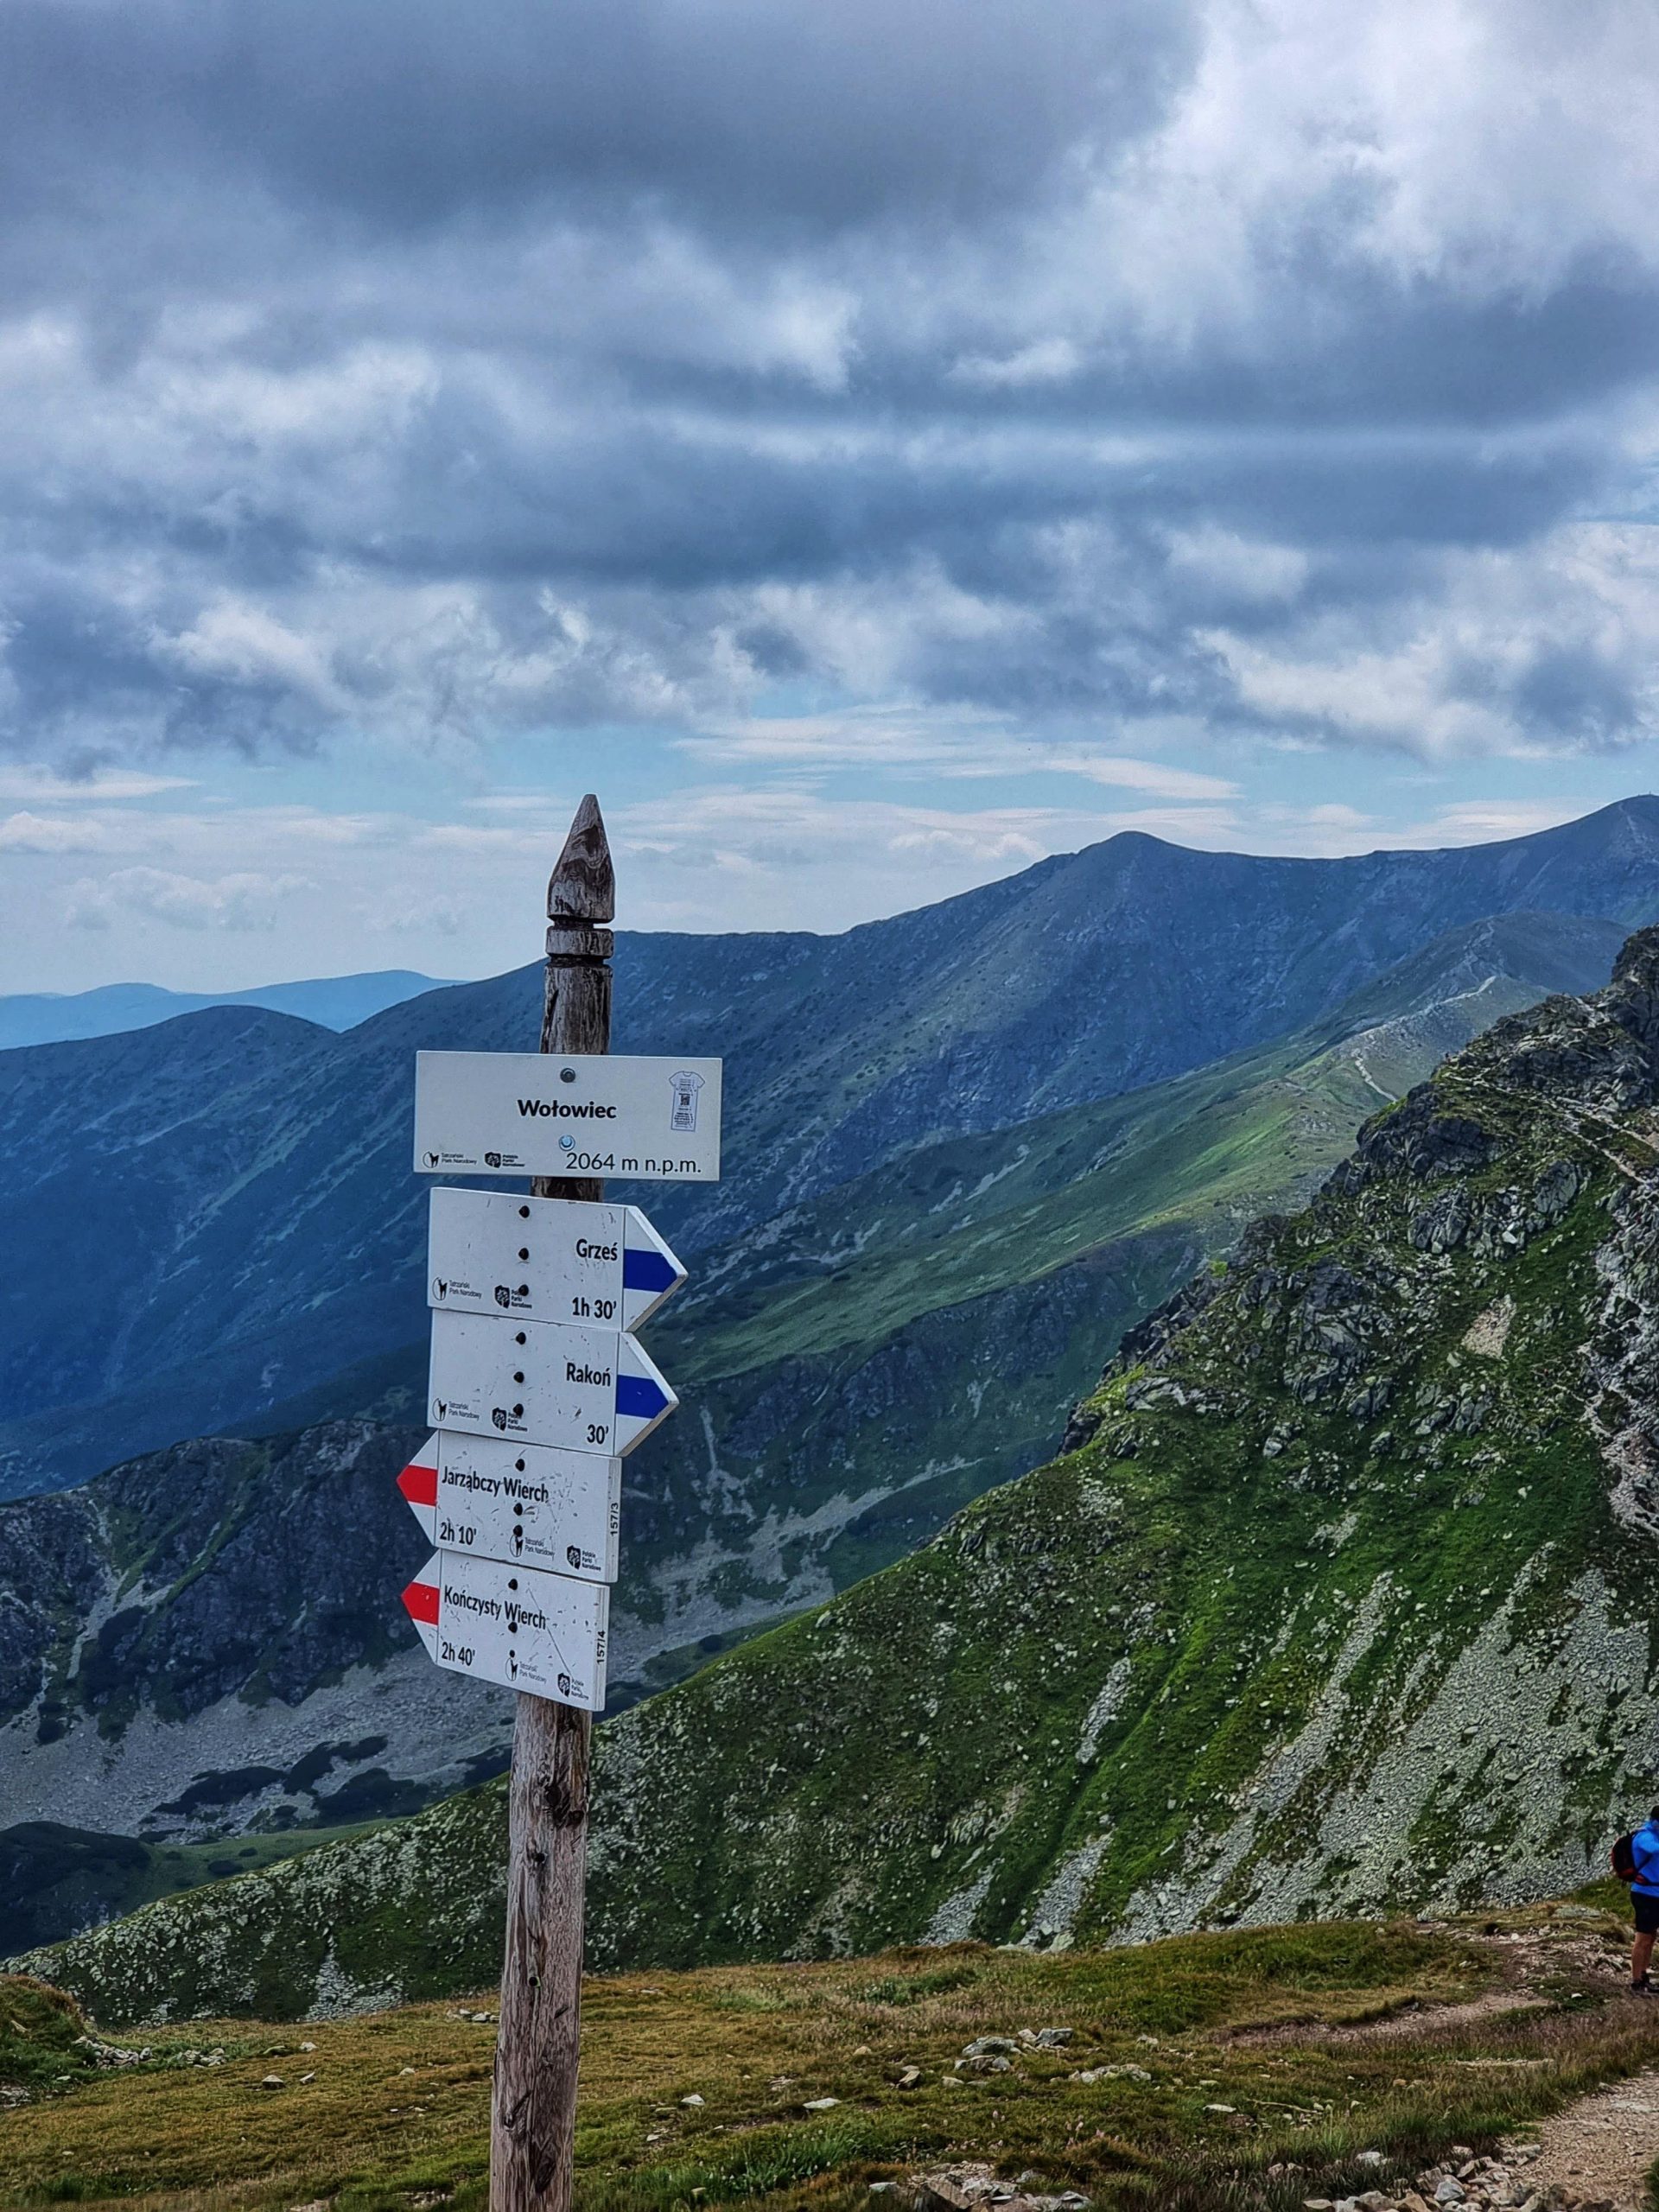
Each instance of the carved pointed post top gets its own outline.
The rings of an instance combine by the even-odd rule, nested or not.
[[[549,884],[547,913],[553,922],[607,923],[614,917],[614,876],[607,833],[596,797],[588,793],[582,800]]]
[[[614,912],[614,879],[607,838],[596,797],[583,798],[549,882],[544,1005],[541,1051],[574,1054],[602,1053],[608,1050],[611,1018],[611,960],[614,947],[613,932],[606,925]],[[535,1179],[534,1195],[599,1200],[604,1194],[600,1182],[554,1178]]]

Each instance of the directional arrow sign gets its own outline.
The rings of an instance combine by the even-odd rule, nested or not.
[[[533,1320],[631,1329],[639,1325],[684,1282],[686,1271],[641,1212],[629,1205],[521,1198],[505,1193],[437,1188],[430,1193],[427,1297],[431,1306],[446,1311],[510,1314]]]
[[[621,1481],[620,1459],[441,1431],[433,1435],[397,1479],[398,1487],[431,1541],[445,1551],[493,1558],[609,1584],[617,1579]]]
[[[626,1178],[677,1181],[719,1179],[721,1063],[719,1059],[592,1055],[422,1052],[416,1055],[415,1166],[424,1173]]]
[[[609,1592],[603,1586],[517,1565],[437,1551],[403,1593],[403,1602],[433,1658],[441,1667],[597,1712],[604,1705]]]
[[[678,1403],[677,1396],[636,1341],[623,1332],[438,1311],[433,1312],[428,1416],[437,1427],[618,1457],[629,1453]]]

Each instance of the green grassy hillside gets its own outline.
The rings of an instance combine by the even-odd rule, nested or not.
[[[1266,1221],[1129,1340],[1054,1463],[971,1505],[916,1554],[613,1721],[600,1738],[590,1924],[598,1962],[639,1965],[832,1955],[899,1940],[987,1938],[1041,1947],[1417,1904],[1432,1909],[1558,1891],[1584,1881],[1630,1808],[1649,1803],[1659,1721],[1653,1642],[1659,1283],[1659,931],[1634,939],[1608,992],[1509,1019],[1365,1128],[1358,1151],[1300,1216]],[[41,1958],[38,1967],[118,2017],[244,2005],[276,2012],[457,1986],[489,1971],[499,1923],[500,1793],[486,1789],[407,1824],[147,1911]]]
[[[613,1711],[914,1550],[970,1500],[1044,1459],[1116,1342],[1258,1211],[1301,1204],[1341,1156],[1377,1097],[1428,1071],[1439,1052],[1562,976],[1598,978],[1612,959],[1609,925],[1513,914],[1443,938],[1311,1028],[1173,1084],[918,1151],[825,1202],[798,1205],[709,1260],[651,1340],[688,1405],[628,1465],[623,1577],[613,1613]],[[452,1685],[441,1714],[395,1595],[424,1554],[388,1476],[420,1430],[364,1432],[361,1423],[319,1425],[269,1445],[186,1444],[115,1471],[83,1491],[0,1512],[0,1589],[16,1593],[0,1703],[0,1796],[83,1835],[62,1878],[43,1881],[32,1857],[0,1910],[0,1954],[111,1916],[150,1893],[152,1842],[222,1842],[247,1829],[322,1826],[410,1808],[496,1767],[505,1756],[506,1713]],[[351,1404],[404,1424],[418,1407],[423,1352],[355,1376]],[[121,1840],[86,1840],[93,1824],[136,1834],[143,1883],[116,1861]]]

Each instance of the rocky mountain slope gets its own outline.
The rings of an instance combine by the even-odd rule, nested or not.
[[[979,1936],[1046,1946],[1219,1924],[1560,1892],[1599,1868],[1610,1834],[1651,1798],[1659,1732],[1652,1595],[1659,1498],[1659,930],[1631,939],[1606,990],[1506,1018],[1364,1128],[1357,1149],[1301,1213],[1267,1219],[1130,1337],[1050,1465],[971,1504],[917,1554],[606,1726],[601,1736],[590,1922],[599,1963],[823,1955],[891,1940]],[[114,2015],[273,2003],[290,2011],[487,1980],[499,1942],[501,1793],[491,1785],[376,1834],[162,1904],[41,1956],[44,1969]]]
[[[1380,1088],[1426,1073],[1440,1046],[1561,977],[1605,975],[1619,935],[1609,925],[1513,916],[1452,934],[1308,1033],[1128,1098],[1042,1118],[1014,1131],[925,1147],[892,1173],[849,1186],[838,1207],[801,1208],[773,1226],[757,1283],[714,1256],[685,1322],[652,1338],[688,1395],[688,1410],[628,1463],[625,1577],[613,1610],[613,1710],[755,1627],[814,1603],[922,1543],[963,1502],[1042,1459],[1116,1339],[1264,1204],[1298,1203],[1342,1155]],[[0,1640],[0,1802],[28,1810],[13,1885],[35,1927],[56,1934],[116,1907],[154,1878],[153,1847],[407,1811],[503,1763],[510,1702],[436,1679],[404,1620],[396,1594],[425,1551],[388,1478],[423,1431],[351,1418],[262,1441],[200,1441],[144,1457],[78,1491],[0,1508],[0,1584],[12,1606]],[[396,1402],[382,1376],[366,1395]],[[418,1390],[416,1353],[401,1389]]]
[[[998,1132],[1176,1076],[1313,1022],[1450,930],[1519,909],[1632,922],[1659,913],[1659,801],[1637,798],[1554,831],[1475,849],[1313,861],[1193,853],[1134,834],[1050,861],[957,899],[836,936],[621,937],[617,957],[618,1050],[719,1051],[728,1058],[728,1175],[719,1187],[649,1192],[653,1213],[690,1258],[764,1236],[766,1225],[927,1146]],[[0,1244],[10,1262],[0,1293],[0,1494],[55,1486],[182,1435],[244,1427],[363,1362],[390,1356],[421,1334],[423,1192],[408,1165],[410,1093],[417,1046],[521,1049],[537,1034],[539,974],[531,970],[427,994],[336,1036],[273,1012],[222,1007],[125,1035],[0,1053]]]

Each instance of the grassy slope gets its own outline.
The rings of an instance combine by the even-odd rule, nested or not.
[[[1536,1002],[1543,987],[1500,971],[1482,990],[1456,991],[1425,1010],[1402,1004],[1395,977],[1384,977],[1322,1022],[1180,1077],[988,1134],[922,1147],[878,1174],[859,1179],[699,1262],[697,1281],[652,1332],[690,1380],[738,1375],[773,1360],[871,1344],[925,1313],[1040,1277],[1094,1248],[1179,1224],[1207,1251],[1221,1250],[1257,1214],[1301,1204],[1348,1150],[1365,1117],[1429,1075],[1437,1063],[1501,1016]],[[1424,980],[1414,962],[1403,972],[1420,987]]]
[[[1348,1923],[1178,1939],[1129,1950],[1044,1958],[968,1945],[810,1966],[738,1968],[590,1981],[585,2001],[577,2202],[587,2212],[657,2212],[700,2201],[851,2212],[876,2177],[960,2158],[1090,2191],[1103,2206],[1281,2207],[1376,2184],[1353,2155],[1374,2148],[1408,2171],[1459,2140],[1484,2148],[1587,2088],[1659,2058],[1659,2019],[1617,1999],[1618,1923],[1536,1910],[1484,1928]],[[70,2040],[82,2024],[37,1985],[0,1981],[0,2079],[31,2094],[0,2123],[0,2199],[9,2207],[111,2200],[149,2212],[248,2212],[326,2199],[336,2212],[405,2212],[411,2203],[482,2212],[492,2028],[465,2007],[416,2006],[297,2030],[219,2022],[149,2034],[140,2066],[98,2069]],[[1071,2027],[1065,2050],[1020,2049],[1008,2072],[943,2080],[971,2038]],[[1538,2007],[1436,2019],[1433,2006],[1505,1991]],[[1132,2069],[1090,2084],[1071,2077],[1103,2066]],[[216,2068],[185,2059],[213,2048],[226,2053]]]
[[[1103,1427],[1085,1449],[972,1507],[917,1556],[723,1662],[608,1732],[598,1925],[617,1955],[673,1959],[817,1952],[941,1927],[1009,1937],[1041,1925],[1144,1933],[1192,1915],[1249,1916],[1580,1878],[1624,1788],[1638,1789],[1651,1716],[1649,1567],[1608,1512],[1605,1474],[1580,1414],[1580,1346],[1603,1295],[1596,1265],[1614,1178],[1595,1154],[1578,1147],[1586,1182],[1563,1219],[1519,1249],[1464,1249],[1424,1265],[1404,1234],[1421,1189],[1332,1195],[1273,1243],[1272,1266],[1305,1280],[1324,1261],[1399,1268],[1374,1373],[1389,1375],[1400,1422],[1294,1395],[1295,1303],[1250,1306],[1241,1281],[1205,1314],[1169,1378],[1120,1373],[1096,1403]],[[1446,1078],[1442,1102],[1508,1132],[1471,1194],[1498,1207],[1573,1141]],[[1501,1294],[1516,1312],[1501,1363],[1472,1358],[1460,1339]],[[1465,1399],[1488,1401],[1479,1430],[1459,1435],[1451,1416]]]
[[[852,1665],[828,1667],[818,1629],[786,1630],[647,1726],[651,1760],[676,1776],[661,1821],[632,1800],[642,1755],[615,1729],[601,1772],[612,1787],[595,1931],[608,1956],[635,1956],[645,1938],[680,1960],[918,1934],[947,1897],[982,1879],[988,1838],[1003,1866],[963,1925],[1017,1932],[1020,1898],[1065,1850],[1095,1847],[1091,1822],[1114,1826],[1107,1861],[1125,1859],[1140,1827],[1071,1757],[1102,1682],[1137,1641],[1101,1586],[1098,1484],[1068,1462],[877,1583],[836,1618]],[[825,1449],[824,1405],[855,1393],[864,1333],[900,1325],[912,1401],[893,1492],[822,1543],[825,1568],[842,1587],[906,1552],[988,1484],[1017,1472],[1093,1374],[1100,1347],[1169,1287],[1158,1272],[1234,1238],[1240,1216],[1318,1180],[1347,1145],[1366,1105],[1533,988],[1509,978],[1448,999],[1431,960],[1352,1003],[1322,1027],[1155,1090],[918,1155],[897,1176],[856,1187],[838,1221],[798,1213],[767,1249],[772,1307],[715,1274],[700,1360],[715,1370],[776,1351],[784,1336],[827,1347],[799,1389],[817,1452],[776,1446],[765,1480],[804,1515],[850,1481],[843,1452]],[[341,1967],[355,1987],[413,1993],[458,1986],[488,1955],[486,1909],[474,1947],[434,1948],[393,1896],[397,1852],[331,1854],[245,1905],[238,1945],[207,1947],[224,1974],[197,1991],[181,1943],[146,1920],[136,1982],[112,2001],[143,2005],[178,1985],[183,1999],[304,2011],[317,1975]],[[1196,1461],[1184,1431],[1173,1460],[1117,1470],[1118,1580],[1167,1585],[1159,1605],[1207,1606],[1206,1584],[1227,1560],[1220,1637],[1244,1637],[1224,1663],[1251,1670],[1249,1627],[1280,1607],[1283,1571],[1320,1516],[1284,1509],[1284,1483],[1229,1479],[1232,1438],[1208,1436]],[[1124,1264],[1090,1278],[1062,1352],[1050,1342],[1018,1382],[985,1383],[985,1353],[961,1314],[916,1315],[918,1298],[1005,1294],[1011,1278],[1103,1238]],[[499,1797],[490,1791],[434,1814],[410,1846],[443,1866],[475,1850],[487,1868],[499,1857]],[[988,1541],[986,1567],[1010,1543],[1054,1592],[1047,1624],[1076,1641],[1036,1635],[972,1555]],[[1149,1731],[1133,1744],[1150,1791],[1192,1802],[1186,1779],[1166,1777],[1164,1745]],[[734,1567],[728,1595],[785,1609],[789,1586]],[[887,1398],[871,1393],[865,1483],[897,1419]],[[726,1395],[731,1384],[706,1381],[698,1393],[716,1435],[728,1435]],[[950,1640],[960,1625],[969,1644],[1012,1656],[1009,1669],[959,1661]],[[1179,1531],[1183,1510],[1205,1523],[1217,1549],[1207,1566]],[[1230,1730],[1206,1766],[1231,1772],[1253,1746]],[[1427,1524],[1414,1503],[1385,1541],[1411,1551]],[[822,1790],[800,1773],[802,1746],[831,1745]],[[694,1368],[695,1328],[678,1349],[652,1337],[671,1372]],[[658,1681],[702,1661],[719,1637],[666,1657]],[[925,1824],[926,1854],[893,1846],[899,1816]],[[1236,1571],[1256,1542],[1259,1509],[1270,1537],[1256,1573]],[[1165,1688],[1144,1649],[1135,1660],[1135,1688]],[[840,1791],[837,1747],[868,1788]],[[1333,1603],[1345,1606],[1356,1550],[1333,1580]],[[988,1329],[1018,1330],[1019,1309],[987,1311]],[[709,1841],[682,1844],[690,1805]],[[930,1417],[921,1382],[943,1360]],[[99,1976],[99,1940],[74,1971]],[[1160,1851],[1180,1823],[1151,1821]],[[279,1932],[291,1916],[305,1931],[294,1945]],[[751,1897],[751,1848],[766,1872]],[[747,1809],[726,1815],[728,1789]]]
[[[1456,1251],[1421,1255],[1408,1225],[1444,1179],[1334,1190],[1231,1271],[1167,1372],[1118,1372],[1096,1400],[1099,1431],[1083,1449],[969,1507],[921,1552],[607,1726],[600,1739],[589,1928],[599,1962],[671,1964],[868,1949],[895,1938],[1111,1934],[1560,1888],[1585,1878],[1627,1793],[1645,1791],[1655,1706],[1648,1563],[1609,1514],[1605,1474],[1582,1415],[1582,1352],[1606,1289],[1598,1268],[1618,1176],[1600,1152],[1529,1106],[1491,1096],[1453,1062],[1421,1108],[1488,1127],[1495,1154],[1460,1183],[1476,1225]],[[501,1794],[489,1787],[377,1835],[161,1906],[71,1943],[40,1965],[116,2018],[231,2006],[297,2014],[320,2002],[454,1989],[492,1971],[499,1932]],[[1385,1382],[1395,1411],[1365,1414],[1306,1387],[1304,1341],[1325,1343],[1302,1293],[1332,1260],[1377,1280],[1361,1382]],[[1512,1243],[1497,1231],[1563,1157],[1583,1178],[1570,1205]],[[1461,1338],[1501,1295],[1515,1302],[1502,1359],[1474,1357]],[[1459,1408],[1486,1406],[1465,1433]]]

